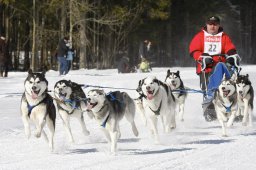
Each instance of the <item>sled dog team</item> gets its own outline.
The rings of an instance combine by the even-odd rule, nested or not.
[[[131,130],[136,137],[139,134],[134,120],[136,110],[141,115],[144,125],[149,124],[151,133],[155,143],[159,143],[158,128],[158,118],[161,122],[164,130],[167,133],[176,128],[176,123],[175,118],[177,114],[179,121],[184,121],[184,107],[187,94],[186,89],[180,76],[179,71],[175,72],[168,70],[164,83],[155,77],[147,77],[139,81],[136,91],[140,94],[139,98],[134,100],[125,92],[116,91],[106,94],[103,90],[97,89],[92,89],[85,94],[81,85],[71,81],[65,80],[60,80],[55,84],[52,96],[48,94],[48,82],[45,77],[45,72],[40,73],[36,73],[29,70],[28,75],[24,83],[25,90],[21,100],[21,105],[22,119],[27,138],[31,136],[30,122],[34,123],[36,130],[34,136],[38,138],[42,135],[48,142],[50,149],[53,150],[54,146],[53,140],[55,131],[56,113],[57,110],[63,123],[69,142],[73,144],[74,140],[70,125],[70,118],[75,116],[80,124],[82,132],[86,136],[90,134],[86,127],[83,113],[86,111],[89,117],[95,119],[105,135],[107,140],[110,145],[110,152],[115,153],[117,150],[117,142],[121,135],[119,123],[125,116],[131,126]],[[240,75],[234,80],[223,80],[216,93],[213,101],[218,119],[222,127],[222,135],[227,136],[226,131],[226,127],[231,127],[236,117],[242,117],[242,125],[252,125],[252,116],[254,92],[248,74],[246,75]],[[44,129],[45,123],[49,130],[49,135],[46,135]]]

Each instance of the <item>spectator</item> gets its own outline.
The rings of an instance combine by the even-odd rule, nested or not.
[[[119,62],[118,65],[118,73],[129,73],[129,58],[127,57],[122,57]]]
[[[150,57],[151,47],[152,43],[148,40],[144,40],[144,42],[140,44],[139,51],[139,55],[140,59],[144,58],[148,60],[151,56]]]
[[[59,64],[59,73],[60,75],[64,75],[68,73],[68,64],[66,59],[68,50],[68,47],[65,45],[67,44],[69,39],[68,37],[65,37],[59,41],[57,49],[57,56]]]
[[[141,71],[142,72],[150,72],[151,68],[149,62],[146,60],[148,59],[142,58],[142,62],[139,64],[139,68]]]
[[[8,70],[9,60],[8,45],[4,36],[1,36],[0,39],[0,77],[8,77]]]
[[[71,44],[68,43],[67,45],[69,48],[68,49],[66,61],[67,60],[68,73],[70,70],[71,68],[72,70],[72,65],[74,57],[75,52],[74,54],[74,50],[71,45]]]

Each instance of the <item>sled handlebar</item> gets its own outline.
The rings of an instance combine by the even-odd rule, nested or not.
[[[211,57],[217,56],[221,56],[226,57],[228,55],[226,54],[216,54],[212,55],[208,55]]]

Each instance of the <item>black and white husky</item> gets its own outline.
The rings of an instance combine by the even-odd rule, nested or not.
[[[127,93],[118,91],[112,92],[108,94],[107,94],[102,90],[96,89],[92,89],[94,90],[90,90],[87,94],[87,106],[88,110],[91,110],[97,123],[100,125],[107,139],[111,146],[109,150],[113,153],[115,153],[117,149],[117,140],[120,138],[121,134],[119,126],[119,123],[122,119],[125,116],[128,121],[131,125],[132,126],[132,130],[135,136],[138,136],[138,131],[134,121],[135,113],[135,105],[133,100]]]
[[[223,136],[227,136],[226,129],[226,127],[230,127],[233,123],[234,119],[235,119],[238,108],[237,103],[237,99],[236,86],[234,81],[223,79],[221,83],[216,92],[215,95],[213,102],[214,106],[216,111],[217,117],[222,127],[222,134]]]
[[[26,136],[29,138],[31,134],[30,125],[30,121],[34,123],[36,128],[35,136],[38,138],[43,134],[47,141],[48,139],[50,149],[53,150],[54,145],[53,144],[53,139],[55,130],[56,110],[53,101],[52,97],[47,93],[48,89],[48,82],[45,77],[45,72],[39,73],[33,73],[32,70],[28,70],[28,75],[24,83],[25,91],[23,94],[21,101],[21,106],[22,120],[24,125],[25,131]],[[46,123],[49,129],[49,139],[47,136],[44,130],[43,129],[45,125],[45,123]]]
[[[236,85],[238,98],[239,114],[241,114],[243,117],[242,121],[242,125],[246,126],[246,125],[250,124],[248,125],[252,126],[252,112],[253,108],[254,92],[253,88],[249,79],[249,75],[247,74],[245,75],[239,75],[236,80]]]
[[[68,135],[68,138],[70,143],[74,143],[73,135],[72,135],[70,123],[70,118],[73,117],[77,118],[82,128],[82,130],[83,134],[87,136],[88,135],[90,134],[85,125],[83,112],[87,111],[86,110],[86,96],[83,90],[82,91],[82,86],[74,82],[66,80],[61,80],[57,82],[56,83],[54,87],[54,92],[55,100],[57,104],[57,108],[64,125],[66,131]]]
[[[178,116],[180,121],[184,121],[184,111],[185,101],[187,97],[187,92],[185,91],[186,89],[180,76],[180,72],[179,71],[175,72],[171,72],[169,69],[167,72],[167,75],[165,81],[167,84],[171,89],[174,97],[175,97],[176,106],[178,110]]]
[[[172,129],[176,128],[175,113],[175,109],[176,105],[175,103],[175,99],[171,91],[170,87],[166,84],[162,82],[155,77],[148,77],[139,81],[139,86],[137,90],[140,93],[142,102],[142,106],[140,106],[141,110],[146,116],[144,116],[149,118],[151,127],[151,131],[155,141],[155,143],[159,143],[158,129],[157,120],[159,116],[162,121],[164,131],[168,133]]]

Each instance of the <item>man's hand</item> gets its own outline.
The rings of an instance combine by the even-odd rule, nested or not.
[[[226,63],[232,66],[239,67],[239,66],[241,59],[239,55],[237,54],[233,54],[235,55],[231,55],[227,56],[226,61]]]
[[[212,64],[213,62],[213,60],[211,56],[207,53],[203,53],[200,57],[200,59],[199,59],[201,63],[202,70],[205,70],[207,67],[208,66]]]

